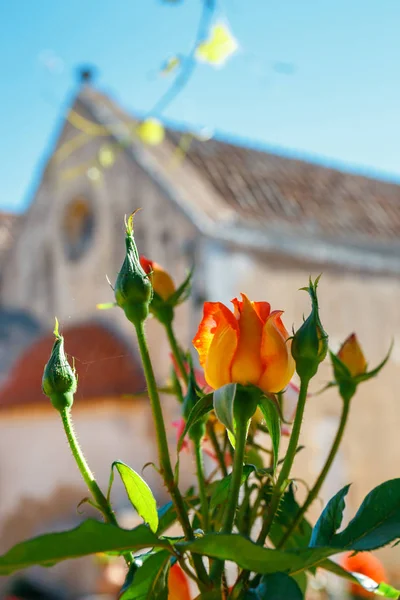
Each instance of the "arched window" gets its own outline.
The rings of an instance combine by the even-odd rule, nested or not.
[[[64,246],[67,257],[71,260],[79,260],[90,246],[94,235],[95,221],[93,210],[90,202],[85,197],[78,197],[71,202],[66,208],[63,221],[63,228]]]

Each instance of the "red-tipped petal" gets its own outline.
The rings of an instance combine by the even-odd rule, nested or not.
[[[193,344],[199,355],[200,363],[203,368],[206,381],[212,388],[216,389],[226,384],[231,382],[231,365],[237,348],[239,335],[239,329],[237,321],[231,311],[223,304],[219,302],[206,302],[204,305],[204,312],[203,317],[196,335],[193,340]]]

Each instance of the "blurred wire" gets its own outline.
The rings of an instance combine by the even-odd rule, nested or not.
[[[188,83],[192,76],[196,66],[196,52],[199,45],[207,36],[210,28],[215,11],[216,5],[216,0],[203,0],[203,6],[195,42],[189,54],[184,58],[182,58],[181,68],[180,72],[165,93],[161,97],[147,114],[147,116],[156,116],[161,114],[171,103],[175,98],[184,88]]]

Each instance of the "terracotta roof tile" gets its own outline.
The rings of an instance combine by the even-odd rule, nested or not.
[[[76,401],[94,398],[100,398],[115,397],[140,392],[145,389],[145,384],[139,361],[135,357],[129,345],[103,326],[95,323],[90,323],[68,328],[62,332],[65,339],[65,347],[68,357],[75,357],[75,364],[78,375],[78,391],[76,395]],[[41,389],[41,383],[44,367],[48,360],[54,339],[54,335],[50,334],[41,338],[30,346],[22,355],[17,362],[8,379],[0,390],[0,410],[11,407],[27,405],[49,403],[48,399],[44,395]]]
[[[354,237],[363,241],[396,242],[400,241],[400,188],[397,184],[353,174],[243,146],[235,145],[218,140],[201,141],[193,139],[186,157],[214,187],[228,204],[235,209],[240,219],[251,223],[288,226],[297,230],[335,238]],[[178,143],[181,133],[168,129],[168,136],[174,143]]]
[[[400,185],[381,179],[377,179],[329,167],[307,159],[299,159],[277,154],[272,151],[240,142],[230,143],[215,138],[207,141],[192,140],[186,158],[204,179],[212,185],[229,208],[233,208],[237,223],[259,231],[264,225],[279,232],[323,239],[349,244],[374,245],[385,252],[389,247],[397,252],[400,247]],[[119,121],[128,122],[133,119],[110,97],[86,85],[82,98],[85,106],[101,119],[103,107],[107,108],[104,123]],[[183,132],[167,127],[167,141],[178,146]]]

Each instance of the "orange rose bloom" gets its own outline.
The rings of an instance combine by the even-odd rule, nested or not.
[[[354,555],[350,552],[343,557],[340,564],[348,571],[359,573],[368,577],[375,581],[378,584],[386,580],[386,574],[383,565],[377,557],[368,552],[361,552]],[[350,584],[350,590],[353,595],[363,598],[376,598],[375,594],[364,589],[363,587],[356,584]]]
[[[175,285],[170,275],[157,263],[148,259],[142,255],[140,257],[140,263],[145,273],[149,275],[154,291],[165,301],[175,292]]]
[[[171,567],[168,580],[168,600],[191,600],[189,585],[186,577],[183,571],[180,566],[176,563]]]
[[[193,341],[194,346],[198,352],[201,365],[207,382],[214,390],[228,383],[254,384],[265,392],[278,393],[288,384],[295,370],[295,364],[291,354],[291,343],[288,339],[289,335],[281,320],[282,311],[271,312],[269,302],[251,302],[245,294],[241,294],[243,300],[233,299],[234,314],[221,302],[205,302],[204,307],[204,314],[197,333]]]
[[[367,363],[357,338],[354,333],[348,337],[342,345],[337,355],[340,360],[347,366],[352,376],[356,376],[365,373],[367,368]]]

